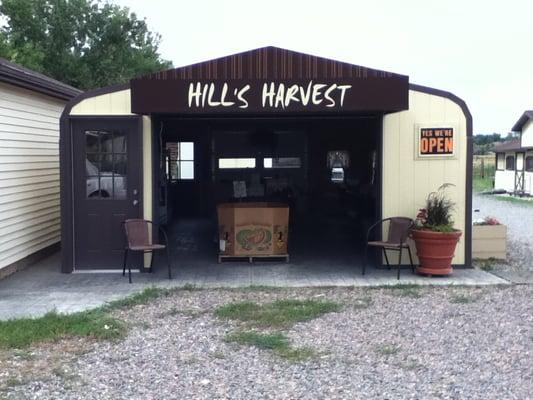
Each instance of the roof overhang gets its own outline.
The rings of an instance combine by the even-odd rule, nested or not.
[[[82,92],[82,91],[46,76],[1,58],[0,59],[0,82],[4,82],[16,86],[20,87],[63,100],[70,100]]]
[[[512,131],[517,132],[521,132],[524,125],[531,119],[533,119],[533,110],[526,110],[515,124],[512,129]]]
[[[347,113],[394,112],[408,109],[409,89],[408,76],[367,68],[273,47],[266,47],[188,66],[146,75],[131,80],[131,96],[132,112],[140,114],[252,114]]]

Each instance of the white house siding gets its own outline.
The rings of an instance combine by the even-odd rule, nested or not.
[[[20,260],[35,252],[60,241],[60,210],[59,163],[59,118],[66,102],[0,82],[0,269]]]
[[[497,165],[497,169],[495,173],[495,183],[494,185],[495,189],[502,189],[510,193],[513,193],[515,189],[515,170],[505,170],[505,160],[503,162]],[[518,159],[516,151],[507,151],[503,160],[508,156],[515,156],[515,162],[518,161],[517,164],[519,171],[523,168],[527,158],[533,156],[533,151],[527,151],[524,157],[520,156]],[[525,171],[524,174],[524,192],[527,194],[532,194],[533,186],[533,172]]]
[[[515,170],[496,170],[495,175],[495,181],[494,188],[500,190],[504,190],[508,192],[514,192],[515,174]]]
[[[521,132],[521,146],[524,147],[533,147],[533,122],[529,119],[524,125]]]

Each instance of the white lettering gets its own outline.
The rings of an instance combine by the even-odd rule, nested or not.
[[[212,82],[209,86],[208,103],[208,105],[213,107],[221,105],[219,104],[221,103],[217,101],[213,101],[213,98],[215,90],[215,84],[213,83]]]
[[[335,105],[335,101],[330,95],[330,93],[336,89],[338,85],[334,84],[327,89],[324,95],[325,99],[330,103],[326,104],[326,107],[334,107]]]
[[[344,99],[346,91],[352,87],[351,85],[339,85],[338,88],[341,92],[340,103],[341,108],[343,105]]]
[[[267,82],[262,83],[261,104],[263,108],[277,108],[286,109],[299,102],[304,107],[321,105],[330,108],[344,105],[348,91],[353,86],[347,85],[316,83],[310,81],[304,85],[294,84],[287,87],[285,83]],[[239,87],[233,87],[225,81],[221,86],[214,82],[205,83],[199,82],[189,83],[188,90],[188,107],[237,107],[243,109],[249,108],[250,103],[246,98],[247,94],[252,88],[250,84]],[[254,104],[253,107],[259,107],[259,104]]]
[[[316,84],[314,85],[313,86],[313,93],[312,100],[313,104],[317,105],[321,103],[322,102],[322,98],[319,98],[321,95],[322,94],[320,90],[327,85],[323,84]]]
[[[242,102],[243,104],[240,105],[239,108],[248,108],[248,101],[244,98],[244,94],[250,89],[250,85],[248,84],[240,90],[237,95],[238,100]]]
[[[275,108],[278,108],[279,104],[284,110],[284,103],[285,87],[283,83],[280,83],[276,94],[275,104]]]
[[[311,94],[312,81],[310,81],[307,87],[307,88],[306,92],[305,90],[301,85],[300,90],[300,96],[302,101],[302,105],[307,106],[307,105],[309,102],[309,101]]]
[[[226,83],[224,83],[222,88],[221,99],[221,105],[225,107],[231,106],[235,104],[234,102],[230,101],[226,101],[225,98],[227,94],[228,90],[228,84]]]
[[[262,106],[265,107],[267,97],[269,101],[269,106],[272,107],[275,94],[275,84],[270,82],[270,86],[266,83],[263,84],[262,97]]]
[[[206,94],[208,91],[209,85],[205,83],[202,96],[202,108],[206,107],[205,106],[206,98],[207,98]]]
[[[192,83],[189,84],[188,97],[188,104],[190,108],[194,99],[195,103],[196,107],[200,106],[199,105],[200,97],[202,94],[201,87],[201,83],[198,82],[196,85]]]
[[[291,101],[298,102],[299,102],[299,100],[296,96],[299,90],[299,86],[295,84],[295,85],[290,86],[287,91],[285,99],[285,107],[288,107]]]

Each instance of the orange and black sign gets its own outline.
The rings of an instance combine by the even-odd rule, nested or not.
[[[454,132],[453,128],[450,127],[446,128],[420,128],[419,153],[421,156],[442,155],[454,155]]]

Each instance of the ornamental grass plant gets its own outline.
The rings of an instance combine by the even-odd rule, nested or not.
[[[437,232],[452,232],[456,231],[452,217],[452,213],[455,208],[455,203],[447,196],[446,189],[454,185],[449,183],[445,183],[439,187],[436,191],[432,192],[426,197],[425,208],[419,210],[416,221],[416,228],[421,229],[429,230]]]

